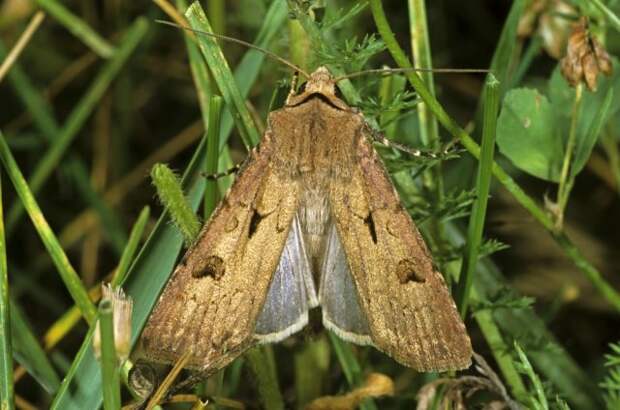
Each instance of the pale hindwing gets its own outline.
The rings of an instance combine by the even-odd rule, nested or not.
[[[358,294],[358,299],[368,324],[373,345],[390,355],[403,364],[421,371],[440,371],[460,369],[470,366],[472,352],[470,340],[441,274],[435,268],[425,244],[409,215],[402,206],[382,163],[367,138],[362,137],[358,140],[356,149],[357,161],[351,168],[348,182],[335,181],[330,188],[330,203],[337,228]]]
[[[255,152],[235,181],[230,191],[218,207],[194,244],[174,271],[152,313],[142,334],[142,351],[146,358],[156,362],[173,363],[188,351],[192,353],[187,367],[208,371],[222,368],[255,342],[253,337],[256,320],[263,306],[273,274],[277,268],[298,204],[299,186],[272,170],[269,164],[274,147],[272,136],[268,130],[261,143],[260,149]]]
[[[263,343],[277,342],[298,331],[308,323],[308,310],[312,307],[317,306],[316,292],[312,278],[312,273],[308,258],[298,217],[295,217],[291,227],[277,268],[273,276],[266,299],[261,312],[257,319],[254,337]]]
[[[368,324],[360,306],[357,292],[343,247],[334,224],[330,224],[325,255],[321,275],[319,301],[322,311],[322,319],[324,326],[335,333],[344,340],[358,344],[367,345],[372,344]]]

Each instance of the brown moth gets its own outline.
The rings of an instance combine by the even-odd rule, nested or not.
[[[321,306],[323,325],[345,340],[362,345],[371,345],[403,364],[420,371],[442,371],[466,368],[471,364],[472,349],[470,340],[441,274],[435,268],[428,250],[412,219],[403,207],[379,156],[373,147],[370,129],[362,115],[336,96],[334,77],[323,67],[313,72],[303,91],[289,96],[283,108],[269,114],[267,129],[260,143],[248,157],[229,192],[203,228],[197,240],[177,267],[159,299],[142,334],[141,346],[146,359],[157,362],[173,363],[187,352],[192,352],[188,367],[209,374],[225,366],[254,344],[280,341],[307,325],[309,309]]]

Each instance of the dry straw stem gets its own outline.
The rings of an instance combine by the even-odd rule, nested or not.
[[[42,11],[38,11],[33,17],[13,48],[6,57],[0,66],[0,83],[2,81],[7,72],[8,72],[23,50],[46,16]]]

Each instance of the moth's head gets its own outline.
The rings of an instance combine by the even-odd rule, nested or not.
[[[312,73],[305,87],[305,92],[310,93],[319,93],[325,95],[335,95],[335,83],[334,78],[325,66],[321,66]]]
[[[334,107],[345,110],[351,109],[336,95],[336,82],[333,75],[328,70],[325,66],[321,66],[314,71],[308,78],[308,80],[305,84],[303,90],[298,94],[290,94],[285,105],[290,106],[294,106],[304,102],[305,101],[314,96],[321,96]]]

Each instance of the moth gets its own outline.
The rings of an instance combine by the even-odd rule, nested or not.
[[[334,77],[322,66],[311,74],[302,92],[289,94],[284,107],[269,114],[268,126],[260,143],[247,158],[231,188],[173,273],[158,301],[141,336],[141,348],[146,359],[154,362],[173,363],[189,351],[188,367],[208,375],[224,367],[250,347],[258,343],[279,342],[307,325],[309,310],[320,305],[323,325],[344,340],[361,345],[371,345],[403,364],[419,371],[443,371],[467,368],[471,363],[472,349],[469,337],[441,274],[435,267],[428,249],[410,216],[404,208],[383,164],[372,144],[371,130],[362,114],[336,96]]]

